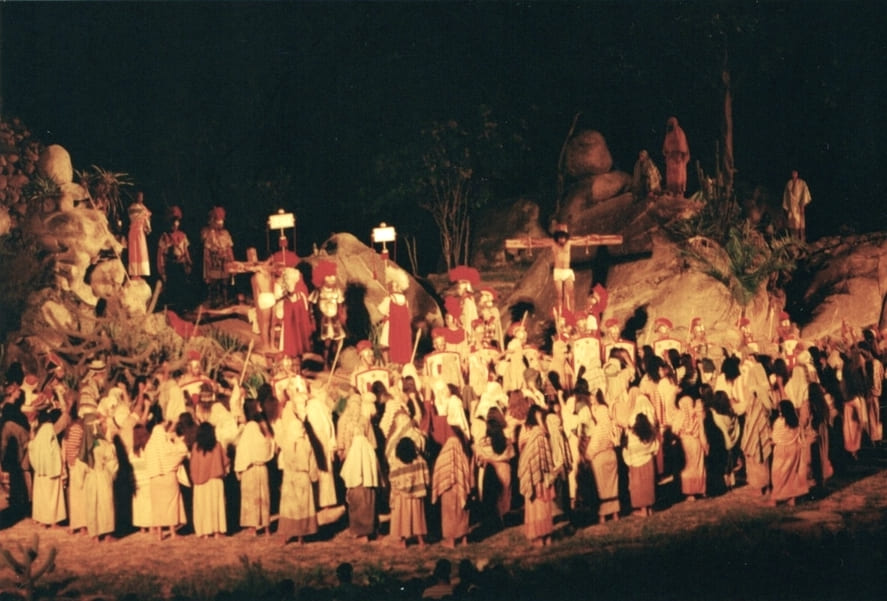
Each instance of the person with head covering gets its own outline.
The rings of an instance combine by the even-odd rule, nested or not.
[[[64,520],[67,516],[63,487],[64,462],[58,436],[66,427],[69,421],[69,416],[65,406],[61,409],[43,410],[38,415],[38,427],[34,438],[27,447],[31,467],[34,473],[32,501],[32,520],[45,525],[54,525]]]
[[[151,213],[145,205],[143,192],[138,191],[134,202],[128,207],[128,213],[130,224],[127,241],[128,261],[128,274],[135,279],[150,275],[150,258],[147,245],[147,235],[151,233]]]
[[[544,425],[544,411],[539,407],[534,405],[529,408],[524,426],[521,430],[518,446],[519,454],[517,475],[521,494],[524,498],[524,524],[526,536],[534,545],[545,546],[549,543],[553,528],[553,508],[555,472],[551,449]]]
[[[97,541],[102,540],[104,536],[113,532],[115,528],[114,481],[119,465],[115,446],[106,439],[106,422],[98,419],[87,425],[93,439],[92,444],[84,448],[85,462],[88,467],[84,480],[84,489],[86,512],[86,527],[88,535]]]
[[[346,500],[348,515],[349,529],[354,536],[367,541],[375,535],[377,523],[376,516],[376,501],[378,490],[382,485],[381,471],[375,451],[364,433],[369,425],[367,417],[366,423],[359,427],[352,438],[341,467],[340,474],[346,488]]]
[[[233,240],[229,232],[224,225],[226,215],[224,207],[216,206],[210,211],[208,225],[201,230],[201,241],[203,245],[203,278],[210,288],[210,302],[220,302],[227,303],[227,279],[229,275],[227,271],[227,263],[234,260],[233,245]]]
[[[373,448],[377,448],[377,443],[370,419],[375,413],[375,406],[374,401],[368,401],[364,411],[364,402],[359,394],[354,393],[348,397],[336,423],[336,441],[337,455],[340,460],[344,460],[355,436],[362,434],[367,438]],[[361,417],[365,415],[365,420]]]
[[[528,366],[524,371],[523,378],[524,385],[521,389],[522,394],[534,403],[544,409],[547,409],[545,397],[540,388],[541,381],[539,371]]]
[[[428,530],[425,513],[425,503],[430,483],[429,469],[426,461],[419,452],[413,440],[409,437],[404,437],[396,442],[395,453],[391,459],[389,471],[391,516],[390,521],[390,536],[405,548],[411,538],[416,537],[420,547],[424,547]]]
[[[554,475],[554,505],[557,515],[568,514],[572,506],[569,487],[567,480],[568,474],[573,471],[574,457],[566,436],[561,418],[557,411],[549,411],[545,416],[545,427],[547,431],[552,452],[552,471]]]
[[[742,360],[740,382],[746,399],[745,418],[740,442],[745,464],[747,483],[750,489],[763,495],[770,489],[770,467],[772,448],[770,415],[773,408],[770,396],[770,386],[764,366],[752,355],[748,355]]]
[[[433,402],[432,407],[431,428],[432,436],[437,443],[442,446],[450,435],[449,430],[452,424],[460,428],[464,434],[470,431],[462,401],[452,390],[450,386],[442,380],[436,380],[432,385]]]
[[[278,458],[279,465],[283,473],[281,488],[278,530],[282,546],[294,537],[301,544],[305,536],[314,534],[318,531],[317,509],[315,503],[313,485],[318,479],[318,462],[304,422],[296,418],[290,424],[290,434],[287,438],[287,443],[281,448]]]
[[[864,376],[859,369],[837,357],[834,362],[839,370],[844,399],[842,425],[844,444],[844,448],[851,457],[856,461],[858,452],[861,447],[862,437],[867,421],[867,410],[865,401],[866,389]]]
[[[808,479],[802,457],[802,451],[801,428],[794,405],[791,400],[784,400],[779,403],[779,417],[774,421],[772,430],[773,450],[773,461],[771,474],[772,488],[770,503],[774,505],[779,502],[784,501],[793,506],[796,498],[807,494],[809,490]]]
[[[476,454],[480,475],[477,480],[486,522],[497,530],[504,526],[504,517],[511,508],[512,492],[512,465],[515,454],[515,447],[508,439],[505,433],[505,421],[503,412],[496,407],[491,407],[487,414],[485,434],[476,445]]]
[[[458,541],[466,542],[469,529],[469,513],[467,505],[469,495],[474,485],[474,476],[469,457],[468,440],[459,426],[451,424],[451,433],[444,444],[434,463],[432,477],[431,504],[440,500],[441,533],[443,546],[454,548]]]
[[[312,282],[315,287],[308,299],[315,307],[317,312],[320,316],[319,325],[319,338],[324,347],[324,358],[327,366],[332,366],[336,353],[345,337],[344,324],[346,320],[344,306],[345,299],[344,292],[339,284],[336,263],[329,260],[321,260],[315,267],[312,273]]]
[[[619,459],[616,446],[619,442],[621,431],[614,423],[601,390],[597,390],[580,403],[583,407],[580,412],[585,413],[585,457],[590,465],[594,478],[599,503],[598,510],[599,522],[604,523],[609,517],[615,521],[619,519]]]
[[[676,195],[684,195],[686,191],[687,181],[686,167],[690,159],[690,154],[686,134],[679,124],[677,118],[673,116],[668,118],[663,146],[663,153],[666,164],[666,191]]]
[[[281,326],[281,334],[278,349],[290,357],[300,356],[304,353],[312,350],[311,338],[315,328],[312,316],[309,310],[308,291],[300,271],[294,267],[285,267],[277,287],[279,300],[275,308],[275,316]]]
[[[406,273],[402,269],[388,264],[385,269],[385,276],[389,293],[378,306],[379,313],[383,316],[382,327],[379,337],[379,345],[386,357],[386,361],[400,365],[404,365],[410,362],[412,355],[412,330],[411,326],[412,314],[406,293],[409,287],[409,279]]]
[[[504,348],[504,343],[500,312],[496,304],[498,300],[498,294],[495,289],[488,287],[480,288],[480,295],[478,304],[479,318],[483,326],[482,341],[484,345],[495,347],[497,351],[501,352]]]
[[[186,372],[180,376],[177,382],[178,386],[181,390],[187,403],[187,408],[190,412],[199,401],[201,389],[204,384],[209,385],[212,390],[216,390],[216,383],[204,373],[203,369],[201,352],[191,348],[187,353]],[[177,421],[179,415],[174,411],[167,411],[166,414],[168,421]]]
[[[473,338],[474,330],[473,324],[479,317],[478,307],[475,298],[475,293],[480,284],[480,277],[477,269],[463,265],[448,270],[449,281],[456,284],[456,296],[460,304],[459,315],[459,322],[470,344],[474,342]]]
[[[186,514],[177,476],[177,472],[188,454],[188,448],[185,442],[161,423],[156,423],[152,429],[144,450],[145,468],[150,481],[152,512],[152,528],[159,540],[163,539],[163,529],[168,527],[171,538],[175,538],[177,527],[186,522]]]
[[[317,506],[323,515],[319,518],[323,524],[327,516],[323,509],[337,506],[339,502],[337,497],[333,466],[336,448],[336,433],[331,410],[326,400],[326,394],[322,389],[320,393],[309,395],[306,402],[305,411],[306,415],[305,420],[310,426],[318,446],[315,451],[317,453],[316,462],[318,466],[317,493]]]
[[[370,392],[375,382],[379,381],[387,388],[390,384],[390,374],[386,368],[375,365],[375,350],[372,343],[368,340],[360,340],[355,347],[358,354],[359,361],[352,372],[351,377],[351,386],[361,395]]]
[[[700,400],[687,395],[683,395],[677,401],[677,412],[672,423],[672,431],[680,441],[684,456],[684,464],[680,472],[681,493],[690,501],[705,495],[706,485],[705,457],[708,445],[703,424],[705,412]],[[758,458],[766,451],[766,447],[761,446],[757,448]],[[759,439],[759,445],[766,442]]]
[[[137,424],[133,430],[133,444],[129,454],[129,461],[132,467],[135,486],[132,502],[132,522],[134,527],[146,533],[153,525],[153,520],[150,477],[148,473],[144,450],[150,436],[148,427],[144,424]],[[155,423],[152,419],[150,423],[152,427]]]
[[[426,396],[430,395],[432,383],[436,381],[441,380],[456,387],[460,391],[464,389],[465,385],[462,356],[456,351],[451,349],[448,344],[448,329],[441,327],[434,327],[431,332],[433,351],[425,355],[423,361],[423,369],[426,389]]]
[[[157,272],[164,284],[163,292],[166,303],[180,312],[184,309],[189,309],[194,303],[192,285],[189,278],[192,268],[192,260],[190,252],[190,242],[186,234],[180,229],[183,216],[181,208],[172,205],[167,212],[166,218],[168,225],[168,230],[163,233],[158,241],[157,258]]]
[[[503,389],[506,393],[523,388],[524,384],[523,374],[527,366],[524,361],[525,357],[524,350],[528,337],[525,325],[520,322],[515,322],[508,328],[511,339],[507,342],[505,351],[497,365],[497,374],[501,376]]]
[[[648,151],[644,149],[639,152],[638,159],[634,167],[632,181],[632,191],[636,199],[638,200],[655,197],[661,194],[661,173],[656,165],[650,157]]]
[[[256,402],[248,400],[244,407],[247,420],[236,446],[234,466],[234,470],[240,482],[241,499],[240,508],[240,526],[244,528],[252,528],[257,536],[264,527],[266,535],[270,535],[270,489],[267,463],[274,458],[276,448],[272,434]]]
[[[101,399],[104,395],[107,378],[107,365],[104,360],[96,358],[90,361],[87,365],[87,372],[80,384],[79,392],[80,406],[89,405],[97,409]]]
[[[227,531],[226,508],[224,490],[224,479],[228,472],[228,458],[222,446],[216,439],[214,426],[207,422],[203,422],[197,427],[196,440],[191,449],[189,464],[190,476],[193,487],[193,512],[194,533],[200,538],[224,535]]]

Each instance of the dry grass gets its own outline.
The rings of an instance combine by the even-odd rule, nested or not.
[[[887,471],[838,481],[826,498],[789,507],[769,508],[742,488],[722,497],[681,503],[646,518],[633,517],[574,530],[560,523],[556,542],[543,550],[527,547],[521,526],[512,526],[479,542],[450,551],[436,544],[404,551],[384,537],[370,543],[356,543],[346,531],[300,546],[293,543],[282,549],[276,537],[257,537],[245,532],[215,540],[197,540],[191,535],[161,542],[146,534],[134,534],[109,543],[95,543],[82,536],[72,537],[62,529],[45,530],[25,521],[3,532],[4,543],[29,540],[35,531],[41,533],[41,547],[59,546],[58,570],[47,577],[49,593],[108,594],[127,599],[223,599],[248,594],[252,598],[295,598],[299,589],[315,590],[315,597],[326,598],[323,590],[335,585],[335,567],[344,560],[355,566],[355,582],[365,587],[363,598],[390,598],[411,594],[410,580],[429,576],[437,559],[445,556],[455,565],[465,557],[500,581],[497,590],[513,598],[581,598],[610,599],[770,599],[856,599],[879,598],[871,571],[885,564],[883,538],[887,530]],[[0,591],[12,587],[10,572],[0,572]]]

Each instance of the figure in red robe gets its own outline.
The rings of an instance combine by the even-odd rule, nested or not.
[[[666,163],[666,190],[674,194],[684,195],[686,191],[687,179],[686,167],[690,159],[689,147],[685,133],[678,123],[677,117],[668,118],[665,139],[664,137],[663,152]]]
[[[136,201],[128,209],[130,224],[127,241],[128,251],[128,272],[131,277],[138,278],[150,275],[150,257],[147,245],[147,235],[151,233],[150,212],[144,203],[143,192],[137,192]]]
[[[288,356],[293,357],[300,356],[304,353],[311,350],[311,337],[315,329],[309,308],[307,288],[304,283],[298,270],[292,267],[284,268],[282,279],[283,285],[283,297],[278,310],[278,315],[282,327],[281,350]]]
[[[384,316],[379,341],[388,362],[401,365],[410,363],[412,356],[412,332],[411,327],[412,313],[405,293],[409,286],[409,281],[405,272],[395,267],[387,267],[385,273],[389,294],[378,307],[380,313]]]

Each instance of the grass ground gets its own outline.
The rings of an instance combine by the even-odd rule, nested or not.
[[[188,599],[265,598],[332,598],[336,566],[345,560],[353,564],[361,598],[413,598],[439,558],[447,558],[455,565],[466,557],[484,574],[483,598],[522,599],[849,599],[881,599],[887,544],[887,471],[876,461],[862,461],[834,479],[818,497],[790,506],[769,507],[743,487],[717,498],[678,503],[647,518],[629,517],[602,525],[582,525],[593,521],[589,515],[577,515],[578,528],[561,521],[554,544],[542,550],[528,547],[518,524],[453,551],[436,544],[403,550],[383,536],[369,543],[356,542],[345,530],[332,531],[303,546],[292,544],[282,547],[277,537],[256,537],[244,531],[214,541],[185,536],[160,542],[147,534],[135,533],[112,542],[96,543],[83,536],[70,536],[62,528],[44,529],[26,520],[0,533],[0,544],[11,549],[39,534],[44,551],[54,544],[59,550],[56,571],[46,577],[39,592],[46,598]],[[10,570],[0,571],[0,591],[14,591],[14,580]]]

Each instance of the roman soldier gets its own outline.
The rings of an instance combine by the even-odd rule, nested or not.
[[[465,384],[462,358],[459,353],[450,349],[447,339],[448,333],[447,328],[436,327],[432,331],[432,342],[434,350],[430,353],[426,354],[424,358],[424,378],[427,386],[426,395],[430,392],[430,387],[435,380],[442,380],[446,383],[454,385],[459,391],[463,390]]]
[[[632,365],[636,364],[637,350],[636,343],[630,340],[623,339],[621,336],[621,328],[619,320],[615,318],[609,318],[604,322],[605,332],[604,349],[605,357],[609,358],[613,349],[622,349],[626,351],[630,358]]]
[[[688,352],[690,353],[694,360],[698,361],[702,358],[709,356],[709,346],[706,337],[705,327],[700,317],[694,317],[691,322],[689,330],[689,337],[687,345]]]
[[[672,336],[673,323],[665,317],[658,317],[654,322],[654,331],[657,337],[652,346],[655,354],[661,357],[667,361],[667,350],[674,349],[681,353],[683,352],[683,346],[680,341]]]
[[[320,318],[319,336],[324,348],[324,357],[327,365],[331,365],[334,358],[333,347],[337,349],[346,336],[343,325],[345,321],[344,308],[344,293],[338,284],[336,263],[326,260],[319,262],[313,270],[312,279],[315,288],[309,296],[309,301],[315,306]]]
[[[494,289],[487,287],[480,289],[480,297],[478,306],[479,310],[479,316],[483,323],[483,341],[485,345],[495,346],[500,352],[504,350],[504,340],[500,313],[496,303],[498,299],[498,295]]]
[[[200,397],[201,385],[205,383],[211,385],[213,392],[217,389],[214,381],[203,373],[202,362],[202,357],[198,350],[192,350],[188,352],[187,359],[186,372],[178,379],[178,385],[185,397],[191,406],[196,405]]]
[[[480,281],[479,274],[476,269],[466,266],[459,266],[449,270],[449,278],[451,283],[456,283],[457,288],[456,293],[460,305],[459,320],[461,326],[469,340],[473,333],[473,329],[472,325],[479,315],[474,293],[474,289],[479,287]]]
[[[387,389],[390,387],[390,377],[387,369],[375,365],[375,352],[371,342],[368,340],[361,340],[356,347],[360,361],[352,373],[351,380],[352,386],[361,394],[367,393],[371,392],[372,386],[377,380],[383,383]]]

